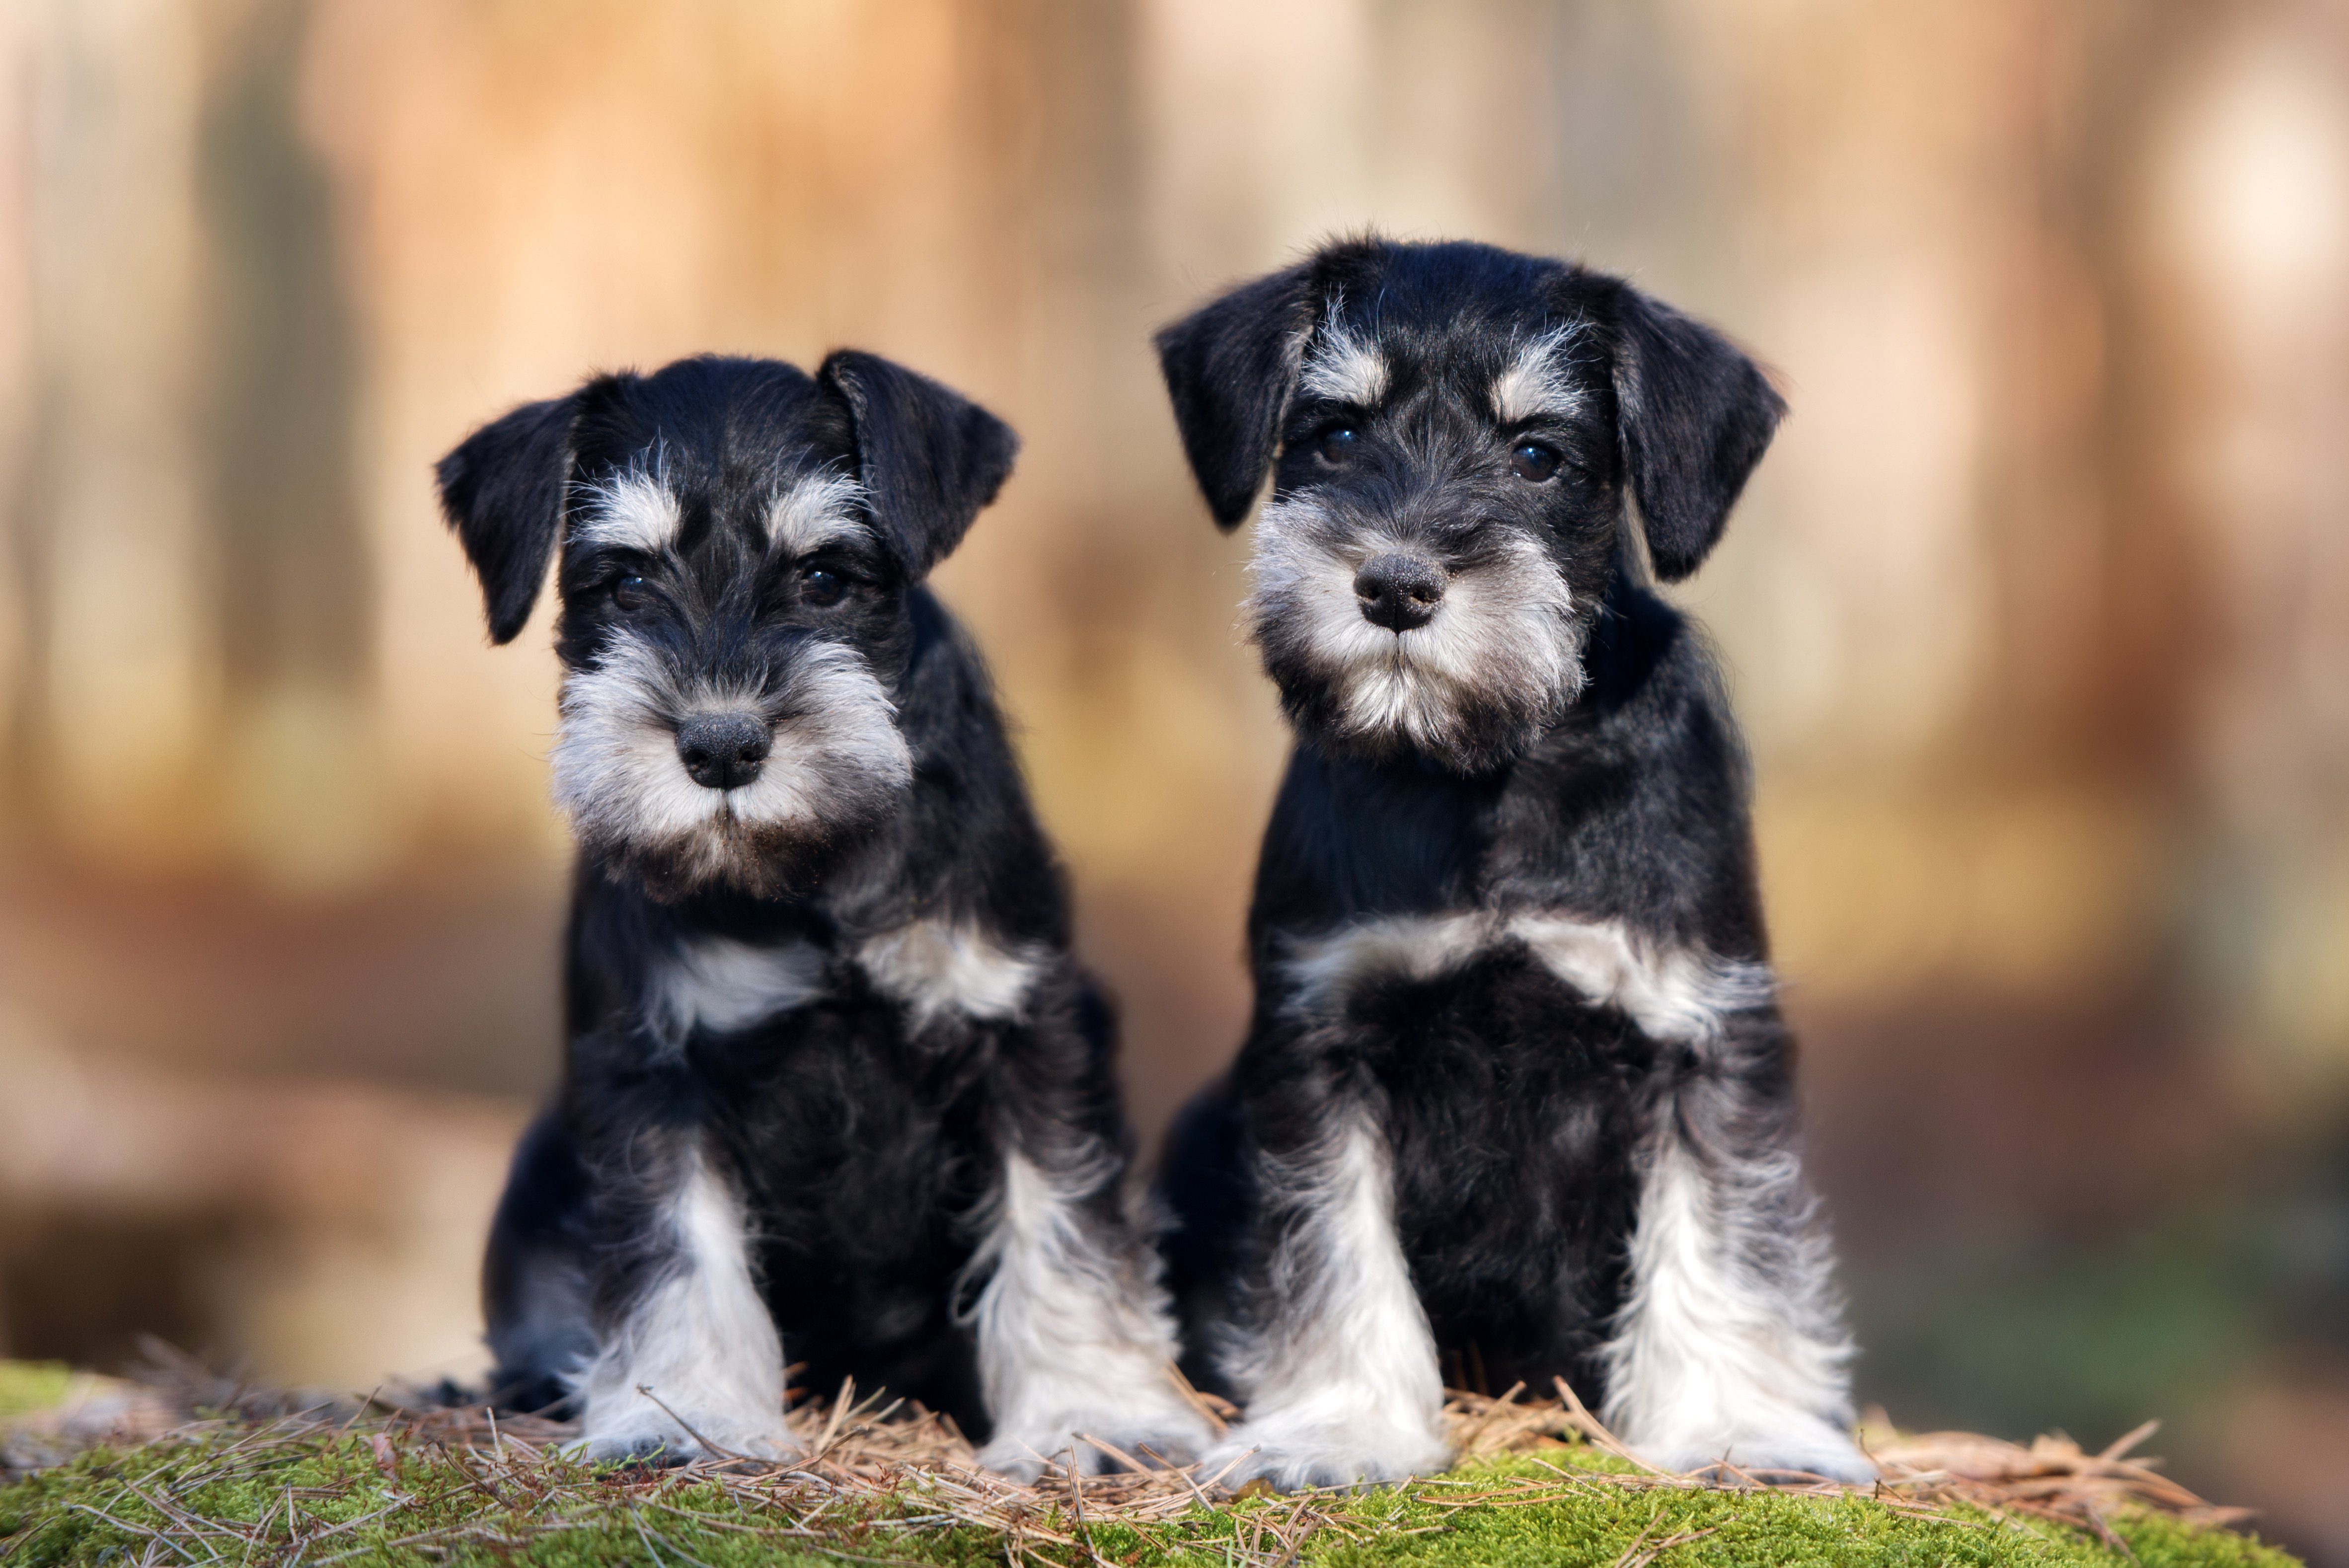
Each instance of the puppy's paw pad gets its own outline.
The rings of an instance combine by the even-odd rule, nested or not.
[[[1198,1460],[1214,1446],[1216,1440],[1213,1428],[1205,1417],[1187,1411],[1184,1417],[1156,1421],[1110,1439],[1123,1451],[1149,1466],[1185,1466]]]
[[[1395,1432],[1361,1434],[1257,1435],[1242,1427],[1207,1452],[1199,1468],[1203,1477],[1219,1477],[1219,1484],[1233,1491],[1258,1480],[1277,1491],[1366,1487],[1399,1481],[1447,1468],[1451,1455],[1444,1443],[1415,1433]]]
[[[588,1462],[618,1464],[648,1469],[667,1469],[688,1464],[708,1457],[701,1446],[688,1438],[660,1434],[622,1434],[594,1435],[565,1445],[564,1451],[572,1458]]]
[[[982,1466],[1021,1482],[1031,1482],[1046,1470],[1064,1472],[1073,1466],[1079,1475],[1097,1475],[1121,1470],[1125,1467],[1113,1456],[1085,1438],[1090,1434],[1075,1428],[1003,1436],[989,1443],[978,1456]],[[1124,1446],[1111,1437],[1102,1439],[1123,1450]]]
[[[1125,1470],[1121,1454],[1145,1469],[1189,1463],[1213,1441],[1211,1429],[1204,1417],[1185,1408],[1139,1419],[1131,1412],[1120,1416],[1101,1412],[1080,1412],[1002,1430],[979,1455],[980,1462],[988,1468],[1027,1482],[1047,1469],[1063,1470],[1073,1461],[1080,1474],[1098,1474]]]
[[[1024,1483],[1031,1482],[1047,1470],[1064,1471],[1072,1466],[1080,1475],[1097,1475],[1123,1468],[1115,1459],[1070,1429],[998,1437],[978,1453],[981,1466]]]
[[[1853,1443],[1842,1439],[1802,1438],[1790,1439],[1743,1439],[1729,1443],[1671,1445],[1636,1451],[1660,1470],[1723,1480],[1747,1476],[1766,1481],[1796,1481],[1819,1478],[1847,1485],[1868,1485],[1878,1479],[1878,1469]]]
[[[771,1462],[787,1461],[798,1458],[802,1449],[784,1433],[730,1434],[726,1439],[712,1438],[714,1448],[679,1431],[641,1430],[589,1435],[566,1446],[565,1451],[574,1459],[657,1469],[674,1468],[707,1460],[747,1459]]]

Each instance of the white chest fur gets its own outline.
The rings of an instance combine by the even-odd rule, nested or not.
[[[645,1014],[657,1038],[675,1050],[698,1028],[722,1035],[749,1029],[815,1001],[826,993],[829,958],[825,951],[803,940],[761,944],[706,935],[688,940],[653,971]],[[864,939],[854,948],[854,960],[876,989],[905,1006],[916,1029],[955,1016],[992,1022],[1018,1017],[1050,954],[1033,945],[1004,944],[972,923],[918,920]]]
[[[988,1022],[1019,1017],[1030,991],[1043,970],[1047,954],[1027,944],[1007,944],[972,923],[919,919],[865,941],[858,950],[858,961],[876,988],[906,1006],[918,1028],[955,1014]]]
[[[1339,1010],[1354,986],[1386,975],[1429,981],[1456,971],[1497,946],[1519,945],[1553,975],[1595,1004],[1619,1006],[1654,1039],[1701,1041],[1717,1037],[1730,1015],[1770,1001],[1775,988],[1768,965],[1724,960],[1689,947],[1659,947],[1637,938],[1618,920],[1591,921],[1566,914],[1477,911],[1434,915],[1386,916],[1357,923],[1291,944],[1282,970],[1294,988],[1291,1005],[1315,1014]]]
[[[743,1030],[806,1004],[823,993],[826,961],[822,951],[802,940],[768,945],[706,936],[690,940],[656,970],[647,997],[647,1016],[657,1036],[674,1049],[698,1027],[717,1034]]]

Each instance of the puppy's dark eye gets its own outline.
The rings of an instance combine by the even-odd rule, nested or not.
[[[1558,470],[1561,461],[1560,455],[1551,448],[1536,442],[1524,442],[1514,448],[1511,456],[1513,471],[1520,478],[1532,482],[1541,482],[1551,479]]]
[[[1357,428],[1350,424],[1340,424],[1326,430],[1318,440],[1316,450],[1321,460],[1333,466],[1340,466],[1349,461],[1360,445],[1360,433]]]
[[[829,606],[839,602],[845,591],[845,583],[837,573],[820,567],[811,567],[802,571],[801,595],[803,603],[817,607]]]
[[[628,573],[613,581],[610,592],[611,600],[616,609],[625,614],[635,614],[647,608],[653,603],[651,590],[645,577]]]

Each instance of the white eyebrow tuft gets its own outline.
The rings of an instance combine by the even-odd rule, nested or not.
[[[1584,324],[1578,321],[1548,329],[1524,345],[1492,385],[1494,411],[1503,422],[1513,422],[1545,414],[1568,418],[1582,409],[1587,396],[1569,377],[1570,362],[1565,352],[1583,332]]]
[[[659,470],[662,465],[657,454],[651,472],[640,464],[583,486],[585,502],[573,528],[574,538],[591,545],[635,549],[650,553],[661,552],[675,541],[682,520],[678,501]]]
[[[1388,390],[1390,373],[1386,359],[1368,338],[1333,320],[1327,321],[1300,377],[1299,388],[1308,395],[1367,408],[1376,406]]]
[[[788,554],[803,555],[841,538],[866,531],[856,512],[869,502],[868,490],[858,481],[843,475],[826,472],[798,480],[781,490],[770,507],[768,521],[770,542]]]

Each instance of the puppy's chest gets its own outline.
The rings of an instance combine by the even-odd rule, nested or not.
[[[1640,932],[1620,919],[1593,919],[1557,909],[1485,907],[1430,913],[1371,916],[1276,938],[1265,982],[1288,1016],[1327,1034],[1333,1030],[1361,1048],[1385,1048],[1419,1062],[1450,1050],[1508,1054],[1506,1047],[1573,1045],[1596,1068],[1610,1056],[1640,1055],[1638,1046],[1665,1042],[1700,1044],[1718,1037],[1733,1014],[1768,1003],[1773,988],[1767,965],[1734,962]]]
[[[1014,1022],[1024,1016],[1034,989],[1051,964],[1052,954],[1039,945],[1009,942],[975,923],[924,919],[867,935],[821,943],[800,936],[757,942],[709,934],[685,935],[650,965],[639,1005],[647,1032],[660,1048],[680,1051],[748,1047],[766,1056],[798,1040],[820,1040],[842,1030],[867,1037],[877,1028],[911,1043],[947,1044],[977,1026]]]

